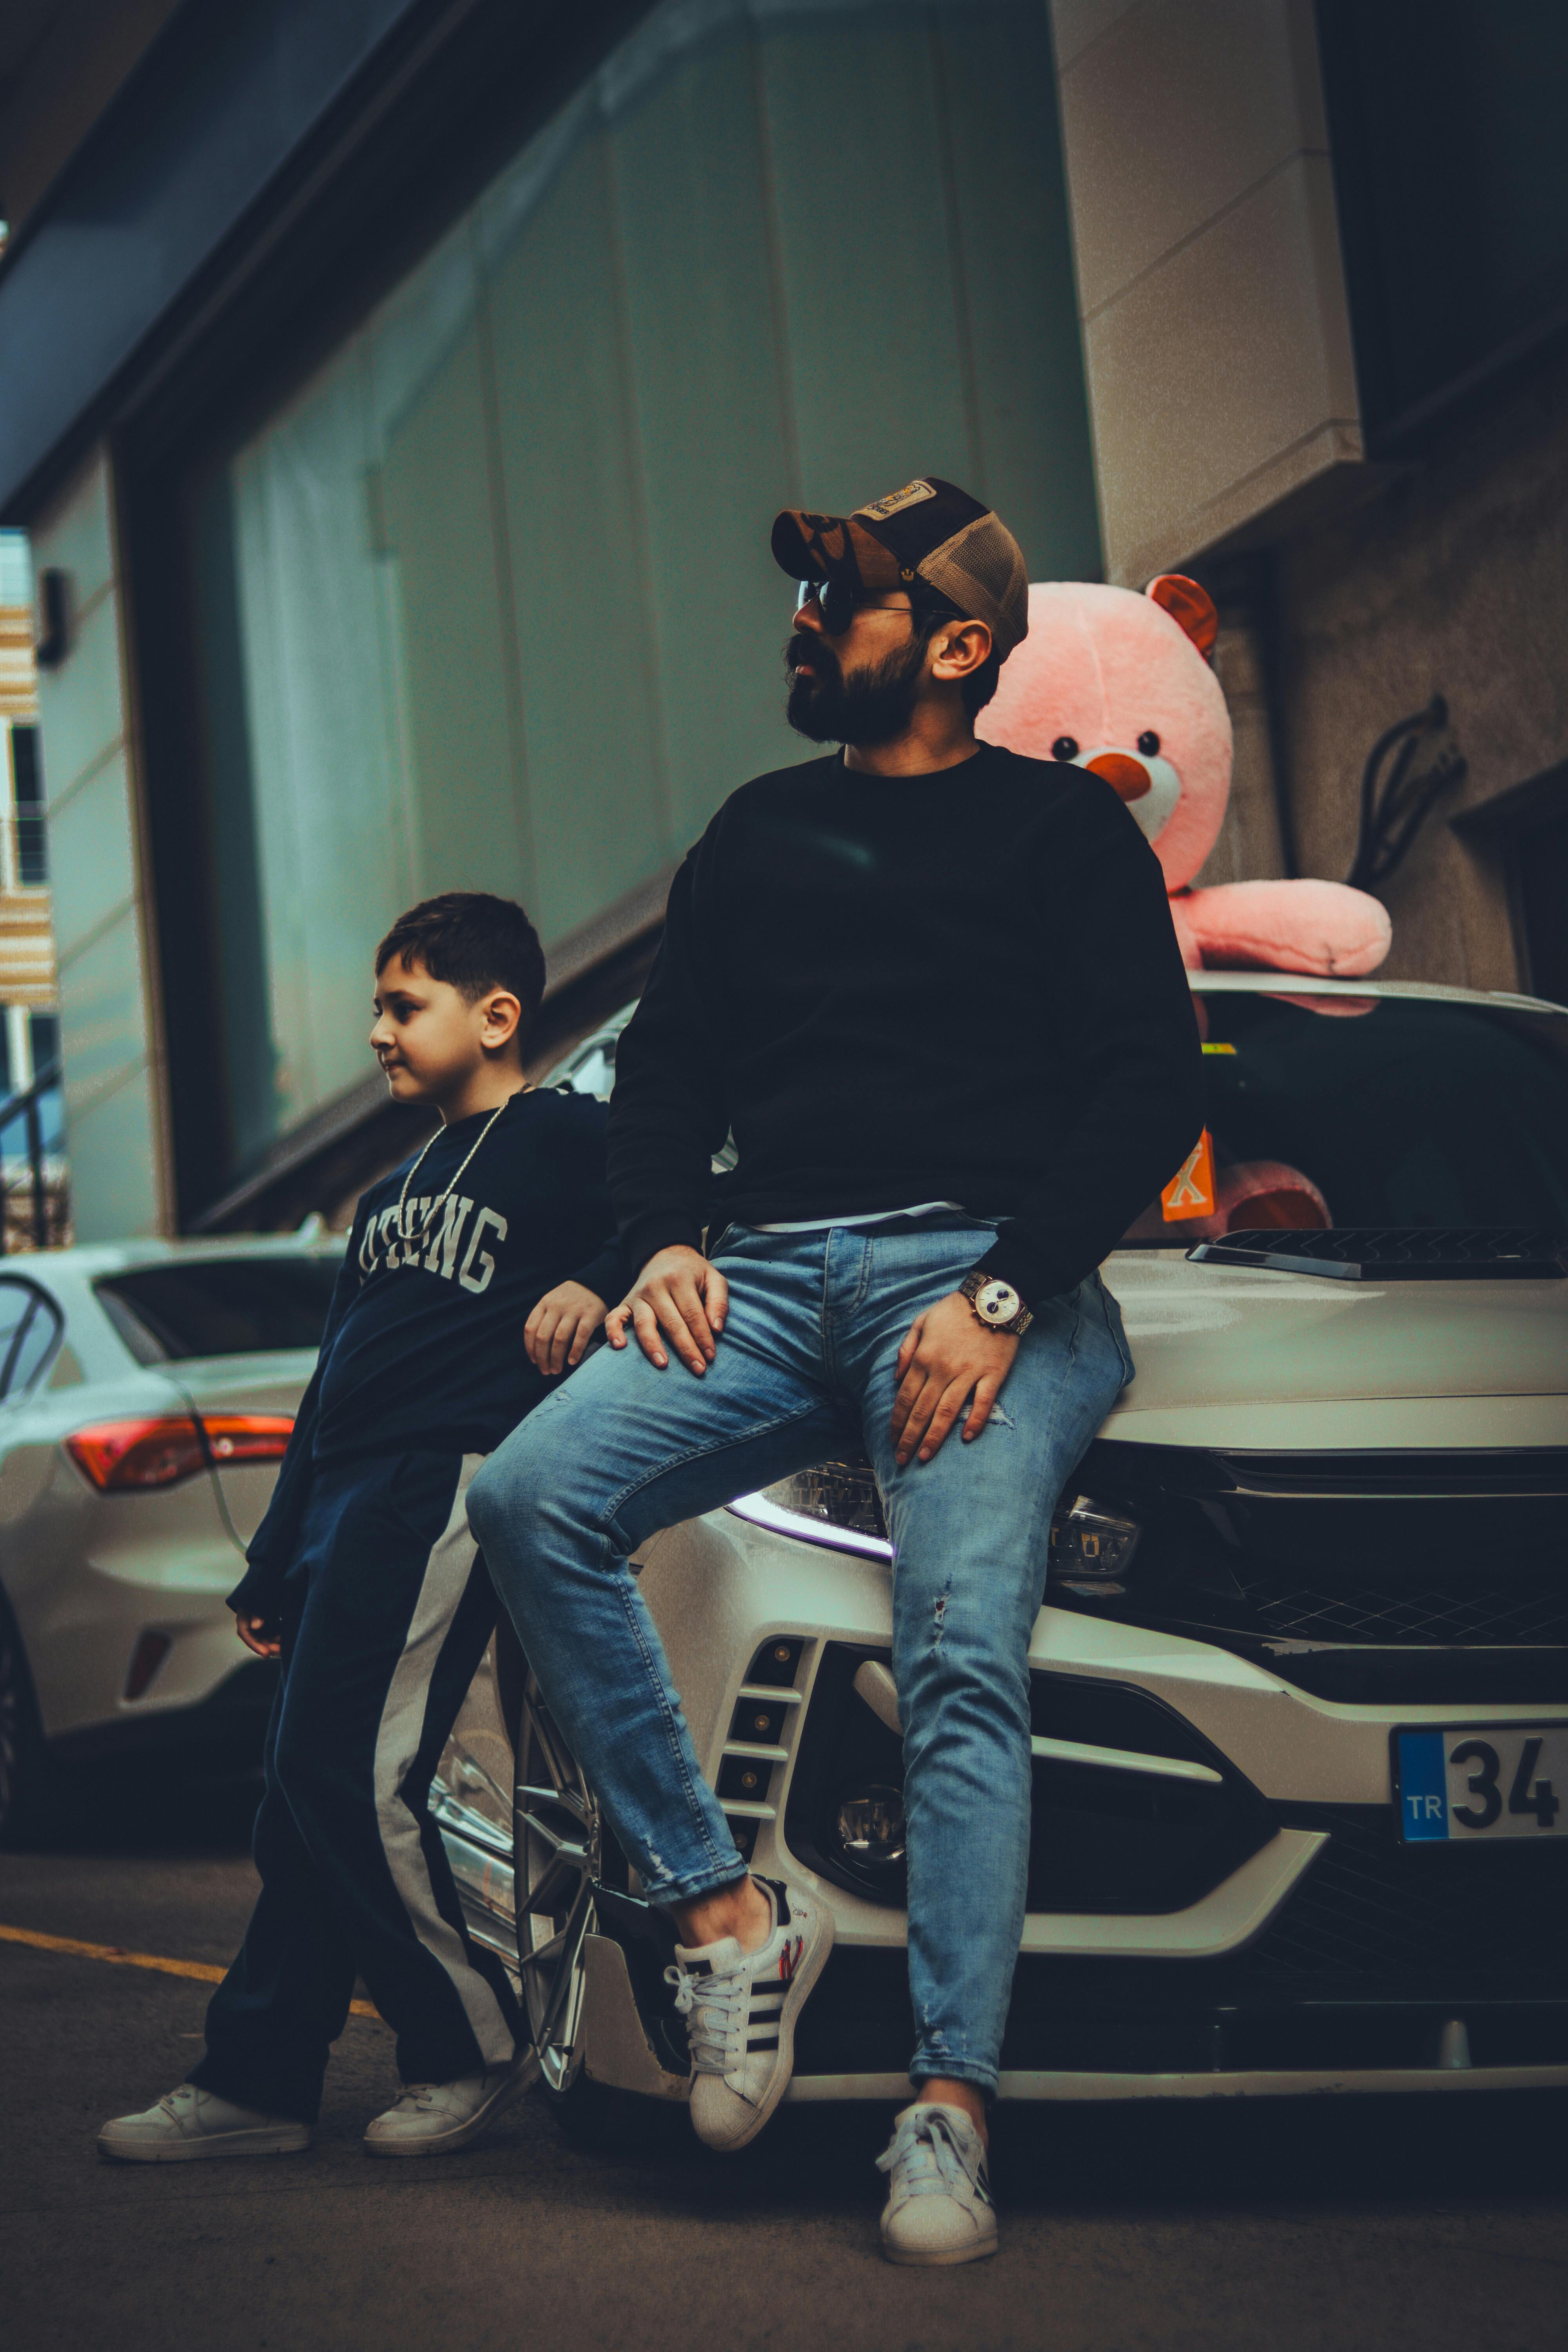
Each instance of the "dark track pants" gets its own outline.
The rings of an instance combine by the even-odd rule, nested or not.
[[[521,2027],[501,1962],[468,1941],[445,1849],[426,1805],[435,1768],[492,1631],[497,1603],[466,1521],[466,1486],[480,1457],[432,1451],[389,1454],[320,1468],[314,1475],[283,1609],[282,1677],[268,1729],[254,1852],[263,1887],[239,1954],[206,2011],[206,2054],[189,2079],[238,2105],[314,2122],[331,2044],[344,2026],[357,1974],[397,2037],[397,2063],[404,2081],[446,2081],[510,2062]]]

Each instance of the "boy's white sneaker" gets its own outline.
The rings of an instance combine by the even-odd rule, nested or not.
[[[96,2144],[103,2156],[115,2160],[158,2162],[235,2157],[279,2155],[302,2151],[310,2146],[314,2132],[309,2124],[243,2107],[186,2082],[145,2111],[111,2119],[99,2132]]]
[[[884,2252],[892,2263],[914,2266],[959,2264],[990,2256],[997,2250],[997,2224],[989,2191],[984,2143],[970,2118],[957,2106],[931,2102],[910,2105],[896,2117],[893,2139],[877,2163],[889,2177],[889,2194],[880,2221]]]
[[[689,2111],[698,2137],[713,2147],[733,2151],[759,2134],[782,2098],[792,2075],[795,2023],[830,1953],[834,1938],[834,1916],[821,1902],[779,1882],[755,1878],[773,1907],[773,1929],[759,1949],[745,1953],[732,1936],[701,1948],[676,1947],[677,1959],[665,1977],[676,1989],[676,2008],[688,2018],[693,2067]]]
[[[395,2104],[368,2125],[362,2144],[368,2154],[393,2157],[426,2157],[454,2152],[473,2141],[529,2088],[537,2072],[537,2056],[531,2047],[508,2064],[444,2083],[406,2084]]]

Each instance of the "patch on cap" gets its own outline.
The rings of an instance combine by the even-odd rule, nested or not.
[[[938,494],[930,481],[917,479],[892,493],[853,510],[856,515],[862,515],[876,520],[885,520],[908,508],[931,499]]]

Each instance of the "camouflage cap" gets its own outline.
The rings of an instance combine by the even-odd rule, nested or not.
[[[795,579],[839,579],[868,591],[912,587],[920,580],[965,615],[988,625],[996,654],[1004,661],[1028,632],[1027,570],[1019,544],[993,511],[951,483],[934,477],[917,479],[842,518],[788,509],[778,514],[770,542],[779,567]]]

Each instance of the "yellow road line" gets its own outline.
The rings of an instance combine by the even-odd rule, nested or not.
[[[137,1952],[116,1946],[108,1946],[51,1935],[0,1922],[0,1941],[109,1962],[211,1983],[221,1982],[227,1970],[216,1965]],[[356,2000],[350,2003],[351,2014],[379,2020],[379,2013],[370,2002]]]

